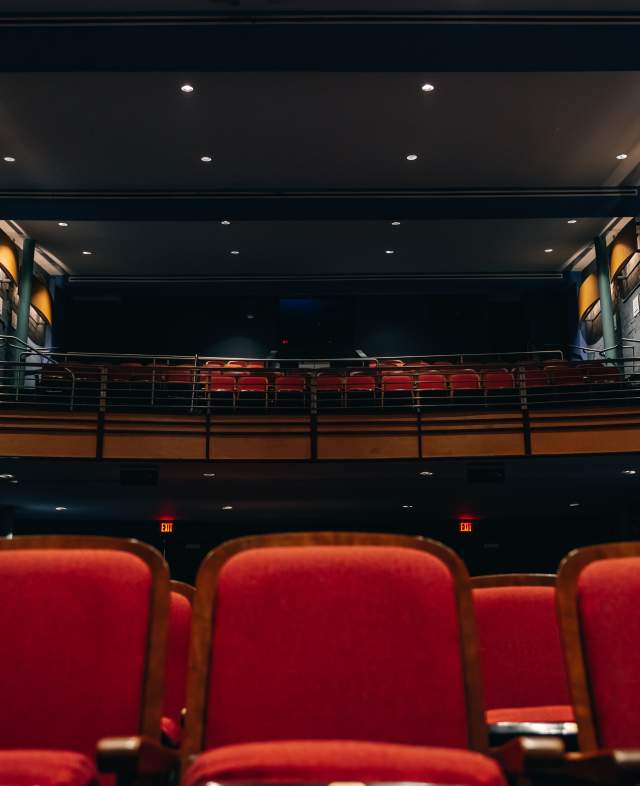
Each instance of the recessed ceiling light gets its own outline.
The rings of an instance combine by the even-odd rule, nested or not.
[[[194,86],[188,83],[185,83],[180,88],[183,93],[192,93],[194,90]]]
[[[402,505],[402,508],[405,509],[412,509],[413,507],[413,505]]]
[[[69,226],[67,222],[58,222],[58,226],[61,227],[65,228]]]
[[[628,154],[622,153],[620,154],[619,154],[615,157],[619,160],[624,160],[628,158]]]
[[[227,226],[231,224],[232,223],[228,220],[223,220],[219,223],[221,223],[221,225]]]
[[[229,252],[233,255],[239,255],[240,251],[238,250],[232,250]]]
[[[20,482],[16,479],[10,481],[11,484],[17,484]]]
[[[410,154],[406,156],[406,160],[410,161],[414,161],[418,158],[417,154]]]
[[[4,156],[3,160],[7,163],[13,163],[16,161],[15,157],[11,156]]]
[[[430,471],[425,470],[418,473],[422,476],[429,477],[429,476],[433,476],[434,473]]]
[[[205,155],[200,158],[201,162],[208,163],[212,162],[212,157],[208,155]]]
[[[88,250],[83,250],[82,253],[84,255],[92,255],[93,252]]]
[[[575,508],[580,506],[580,503],[578,502],[573,502],[569,504],[569,507]]]
[[[68,510],[67,509],[67,507],[62,506],[58,506],[54,509],[59,512]]]
[[[424,92],[432,92],[435,90],[435,86],[430,83],[426,83],[422,85],[421,90]]]
[[[400,226],[401,224],[401,222],[399,221],[392,221],[391,224],[393,226]]]
[[[623,475],[632,476],[637,474],[637,470],[633,469],[626,469],[622,471],[622,473]]]
[[[5,479],[10,480],[14,478],[14,475],[12,474],[7,473],[3,474],[0,474],[0,479]]]
[[[203,477],[208,478],[213,478],[215,477],[215,473],[203,473]]]
[[[553,253],[554,249],[552,248],[548,248],[543,251],[547,254]]]
[[[386,250],[385,253],[388,254],[393,254],[396,252],[393,250]]]
[[[253,314],[247,314],[247,319],[252,320],[255,318]]]
[[[577,220],[576,219],[575,219],[568,220],[567,224],[576,224],[577,222]]]
[[[233,506],[229,505],[225,505],[227,506],[223,506],[222,509],[224,511],[228,511],[233,510]]]

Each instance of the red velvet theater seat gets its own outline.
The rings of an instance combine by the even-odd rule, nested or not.
[[[479,676],[473,655],[474,621],[468,576],[460,559],[445,547],[432,541],[406,537],[349,533],[300,533],[277,536],[251,537],[230,542],[213,551],[203,563],[197,581],[191,660],[205,667],[190,673],[184,757],[202,753],[183,776],[186,786],[225,779],[270,782],[324,782],[328,780],[421,781],[456,784],[503,786],[500,768],[486,756],[487,738],[483,707],[471,698],[479,688]]]
[[[573,686],[580,747],[582,751],[593,751],[602,748],[640,748],[640,671],[637,666],[640,649],[640,615],[637,610],[640,593],[640,542],[601,545],[580,549],[571,553],[561,565],[558,580],[560,618],[569,671]],[[640,782],[640,771],[635,782]]]
[[[481,663],[488,724],[519,724],[566,723],[574,721],[556,610],[555,576],[515,574],[511,575],[478,577],[472,580],[474,604],[477,618]],[[528,729],[529,734],[536,729]]]
[[[149,653],[163,651],[168,603],[168,578],[166,565],[156,550],[137,542],[110,538],[56,537],[0,539],[0,591],[6,601],[0,605],[0,693],[3,707],[0,717],[0,784],[86,784],[97,778],[92,762],[99,739],[144,734],[159,741],[160,696],[163,676],[161,661]]]
[[[165,671],[165,686],[162,725],[163,738],[174,746],[179,745],[181,738],[181,714],[186,705],[186,688],[189,647],[192,618],[192,603],[195,589],[184,582],[171,581],[169,622]]]

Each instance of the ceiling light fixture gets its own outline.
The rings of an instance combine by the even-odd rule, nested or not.
[[[203,477],[208,478],[213,478],[215,477],[215,473],[203,473]]]
[[[385,253],[390,255],[395,253],[395,251],[393,250],[386,250]]]
[[[58,221],[58,226],[61,227],[65,228],[69,226],[67,222],[61,222],[63,221],[59,222]]]
[[[547,254],[553,253],[554,249],[552,248],[548,248],[543,251]]]
[[[226,226],[230,225],[232,223],[228,220],[223,220],[219,223],[221,223],[221,225]]]
[[[190,93],[194,92],[194,86],[188,83],[184,83],[180,88],[183,93]]]
[[[435,474],[431,471],[424,470],[419,473],[422,476],[429,477],[434,475]]]
[[[238,250],[232,250],[229,252],[233,255],[239,255],[240,251]]]
[[[16,161],[15,157],[11,156],[4,156],[3,160],[7,163],[13,163]]]
[[[569,507],[574,508],[581,506],[579,502],[573,502],[569,504]]]
[[[432,92],[435,90],[435,86],[430,83],[426,83],[422,85],[421,89],[422,91],[427,93]]]
[[[16,479],[10,481],[11,484],[17,484],[20,482]]]
[[[84,255],[92,255],[93,252],[88,250],[83,250],[82,253]]]
[[[208,155],[205,155],[200,158],[201,162],[205,163],[209,163],[212,162],[212,157]]]
[[[412,509],[413,507],[413,505],[405,505],[407,504],[401,506],[403,507],[401,508],[406,509]]]
[[[252,320],[256,317],[252,314],[247,314],[247,319]]]
[[[576,219],[575,219],[568,220],[567,224],[576,224],[577,222],[577,220]]]
[[[227,506],[223,506],[222,509],[224,511],[228,511],[233,510],[233,506],[229,505],[225,505]]]
[[[616,155],[617,160],[624,160],[628,158],[628,154],[623,153]]]
[[[633,476],[637,474],[637,470],[633,469],[626,469],[622,471],[622,474],[628,476]]]
[[[14,475],[12,474],[7,473],[3,474],[0,474],[0,479],[3,479],[10,480],[14,478]]]
[[[58,506],[54,509],[58,512],[66,511],[67,509],[67,507],[62,506]]]
[[[399,221],[392,221],[391,224],[393,226],[400,226],[401,224],[401,222]]]
[[[417,154],[410,154],[406,156],[406,160],[410,161],[414,161],[418,158]]]

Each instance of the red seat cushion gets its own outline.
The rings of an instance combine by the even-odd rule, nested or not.
[[[81,754],[64,751],[30,750],[1,750],[0,755],[0,783],[10,786],[65,786],[93,786],[98,783],[98,776],[93,763],[88,757]]]
[[[335,781],[395,782],[408,781],[471,786],[504,786],[505,782],[498,766],[493,760],[478,753],[462,750],[352,741],[315,741],[287,741],[272,743],[255,743],[230,746],[208,751],[200,755],[184,775],[183,786],[195,786],[209,782],[308,783],[325,783]]]
[[[563,723],[574,722],[575,719],[572,706],[568,705],[552,705],[548,706],[541,706],[506,708],[488,710],[486,715],[488,724],[492,724],[504,722],[519,723]]]

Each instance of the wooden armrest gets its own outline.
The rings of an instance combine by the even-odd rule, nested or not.
[[[614,749],[612,750],[604,750],[587,753],[570,753],[566,755],[562,770],[562,774],[571,779],[587,783],[617,786],[636,785],[640,780],[640,749]]]
[[[516,737],[503,745],[491,750],[491,755],[506,773],[513,776],[526,774],[545,773],[563,766],[566,756],[564,743],[560,738],[548,737]]]
[[[97,767],[100,771],[106,773],[115,773],[120,776],[151,775],[161,775],[170,773],[178,768],[180,759],[177,751],[163,746],[160,742],[148,737],[132,736],[124,737],[104,738],[98,742],[96,754]]]

